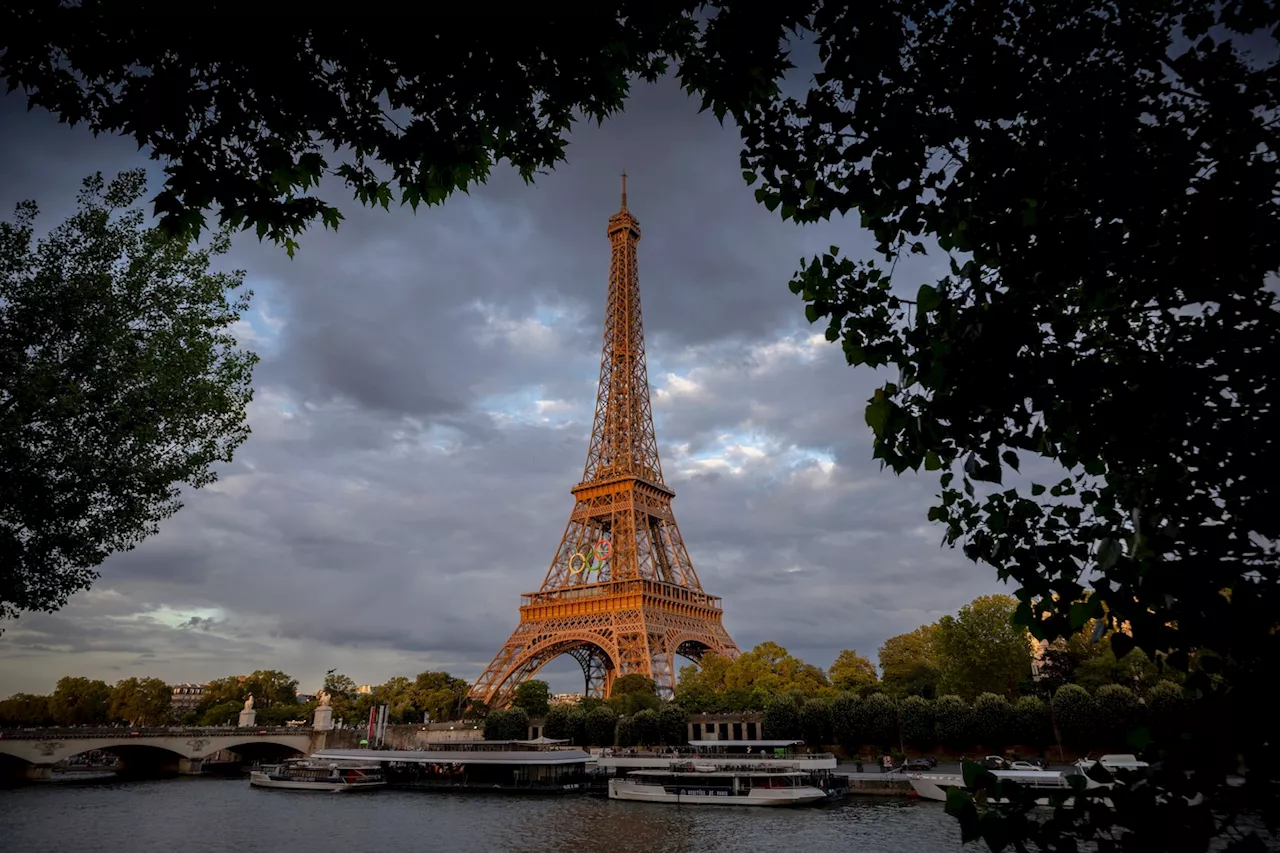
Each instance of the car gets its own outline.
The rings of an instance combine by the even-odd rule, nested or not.
[[[931,762],[929,758],[919,757],[907,760],[903,766],[905,770],[912,771],[928,771],[933,769],[937,762]]]
[[[1006,761],[1000,756],[989,755],[982,759],[979,763],[984,767],[990,770],[1002,770],[1006,768]]]
[[[1015,771],[1043,771],[1044,768],[1032,762],[1020,760],[1021,761],[1015,761],[1009,764],[1007,769]]]

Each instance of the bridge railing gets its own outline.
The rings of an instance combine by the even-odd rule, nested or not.
[[[0,729],[0,739],[37,739],[41,740],[90,739],[135,737],[219,737],[253,735],[261,736],[308,735],[312,733],[312,727],[255,726],[250,727],[223,726],[219,727],[72,727],[28,729]]]

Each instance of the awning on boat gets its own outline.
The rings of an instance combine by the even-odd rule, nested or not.
[[[541,745],[562,744],[569,743],[571,739],[552,739],[545,736],[541,736],[535,739],[515,741],[513,742],[528,745]]]
[[[690,746],[701,748],[718,747],[740,747],[781,748],[804,743],[804,740],[692,740],[688,742]]]

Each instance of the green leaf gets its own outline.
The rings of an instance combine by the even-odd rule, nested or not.
[[[1100,763],[1095,761],[1091,766],[1086,769],[1085,774],[1089,779],[1101,784],[1109,784],[1113,782],[1114,778],[1113,774],[1109,771]]]
[[[878,437],[882,435],[886,424],[894,404],[884,394],[883,389],[877,389],[873,398],[866,407],[865,419],[868,426],[872,429],[874,434]]]
[[[918,307],[925,312],[929,312],[934,310],[941,304],[943,297],[936,289],[929,285],[925,284],[918,289],[916,300]]]
[[[1017,454],[1011,450],[1006,450],[1001,455],[1001,457],[1009,467],[1013,469],[1015,472],[1019,470],[1019,460]]]
[[[972,790],[978,788],[984,780],[989,780],[994,778],[990,772],[980,764],[965,758],[962,762],[962,774],[965,786]]]
[[[981,815],[979,822],[979,828],[982,838],[987,844],[992,853],[999,853],[1009,845],[1011,833],[1003,815],[993,811],[988,811]]]
[[[1122,553],[1122,547],[1120,542],[1113,538],[1106,538],[1101,541],[1098,552],[1099,567],[1102,571],[1106,571],[1110,569],[1115,565]]]
[[[925,469],[928,471],[935,471],[944,468],[943,463],[934,451],[927,451],[924,458]]]
[[[806,318],[811,324],[816,322],[821,319],[822,315],[817,306],[811,303],[805,306],[805,314]]]
[[[1037,484],[1032,484],[1031,489],[1031,494],[1034,496],[1039,496],[1044,494],[1047,488],[1043,485]]]
[[[961,836],[963,843],[979,839],[980,835],[978,814],[971,795],[957,787],[950,787],[947,792],[947,797],[944,809],[947,814],[958,819],[961,826]]]
[[[1093,617],[1093,608],[1089,602],[1075,602],[1070,605],[1069,614],[1069,620],[1072,630],[1079,630]]]

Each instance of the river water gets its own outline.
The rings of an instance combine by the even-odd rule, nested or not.
[[[343,795],[251,789],[245,778],[182,777],[154,781],[72,780],[35,784],[0,792],[0,853],[147,853],[151,851],[207,853],[302,850],[311,853],[446,851],[453,853],[528,851],[532,853],[823,853],[842,849],[859,853],[961,851],[958,825],[938,803],[879,798],[852,798],[822,807],[793,809],[674,806],[620,802],[585,796],[472,795],[390,790]]]

